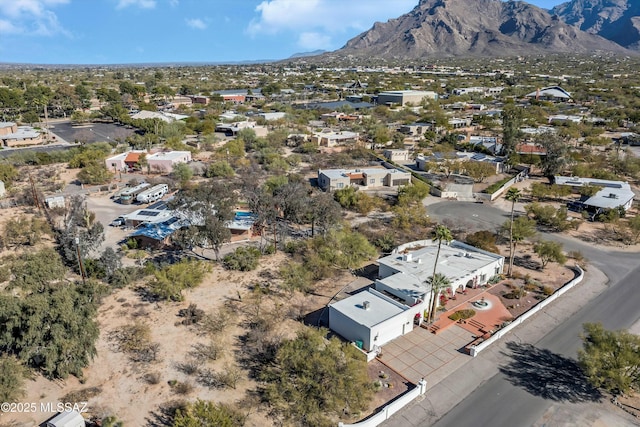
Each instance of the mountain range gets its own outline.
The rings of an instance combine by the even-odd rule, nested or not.
[[[631,48],[640,53],[640,0],[573,0],[562,4],[548,11],[522,1],[478,0],[420,0],[419,4],[408,13],[384,23],[375,23],[372,28],[348,41],[344,47],[328,55],[334,56],[377,57],[391,59],[458,56],[504,56],[555,53],[608,53],[629,54]]]

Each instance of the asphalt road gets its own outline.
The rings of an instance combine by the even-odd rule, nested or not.
[[[592,301],[536,343],[534,350],[564,363],[569,370],[581,344],[580,336],[583,322],[599,322],[609,329],[627,329],[640,318],[640,298],[637,291],[640,274],[640,260],[637,254],[601,250],[578,240],[546,233],[544,238],[561,241],[567,250],[579,250],[609,278],[609,286],[599,297]],[[562,369],[556,369],[545,379],[532,375],[528,380],[520,381],[511,374],[500,372],[468,396],[437,422],[434,426],[532,426],[554,404],[567,401],[584,402],[588,397],[580,394],[581,384],[577,379],[571,385],[563,384],[566,389],[562,394],[548,388],[557,386],[555,379],[563,374]],[[478,229],[494,229],[505,221],[509,214],[488,205],[454,202],[443,202],[429,206],[430,216],[440,221],[446,218],[462,218]],[[540,370],[546,369],[541,365]]]

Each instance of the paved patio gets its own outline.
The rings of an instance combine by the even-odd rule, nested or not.
[[[446,377],[453,371],[472,359],[464,352],[464,348],[473,338],[470,332],[455,324],[436,335],[423,328],[417,328],[408,334],[402,336],[383,346],[382,355],[378,359],[390,368],[399,373],[411,382],[416,383],[422,378],[427,379],[427,389],[432,387]]]
[[[456,299],[449,299],[445,306],[446,311],[438,313],[438,319],[429,329],[417,327],[411,332],[392,341],[383,346],[379,360],[414,384],[422,378],[427,379],[427,389],[433,387],[452,372],[468,362],[471,358],[466,351],[466,347],[480,337],[493,331],[506,320],[511,319],[511,315],[498,297],[488,293],[488,288],[469,289],[464,293],[456,293]],[[447,318],[457,310],[472,308],[477,312],[471,319],[459,323]],[[472,302],[483,298],[490,304],[490,308],[482,310],[472,306]]]

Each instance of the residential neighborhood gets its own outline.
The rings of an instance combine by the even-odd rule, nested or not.
[[[406,421],[432,402],[460,403],[466,398],[443,399],[442,388],[459,387],[474,394],[496,370],[495,354],[506,354],[516,340],[534,346],[546,334],[605,292],[606,282],[630,288],[640,244],[639,188],[640,170],[637,58],[597,58],[598,68],[578,55],[545,60],[546,73],[519,57],[488,62],[473,58],[352,64],[346,61],[316,63],[308,59],[259,64],[48,68],[0,68],[1,210],[0,237],[3,253],[0,319],[11,333],[1,334],[0,368],[12,378],[0,391],[10,401],[83,401],[89,409],[80,416],[87,425],[216,425],[204,423],[180,424],[181,414],[194,414],[200,406],[228,412],[236,425],[416,425]],[[2,413],[0,425],[34,426],[71,412],[51,411],[42,414]],[[597,407],[627,421],[637,404],[631,388],[617,397],[629,412],[600,400]],[[330,402],[322,388],[306,390],[302,384],[330,384],[336,398]],[[601,332],[587,316],[584,329],[593,336]],[[432,422],[454,410],[449,406],[426,418]],[[623,74],[614,81],[601,77],[606,72]],[[582,344],[579,332],[572,331],[576,349]],[[33,102],[31,91],[40,93],[44,102]],[[589,361],[570,361],[577,371]],[[617,393],[600,385],[600,393]]]

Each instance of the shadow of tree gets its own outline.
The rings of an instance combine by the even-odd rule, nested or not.
[[[507,347],[511,352],[505,354],[512,360],[505,366],[498,368],[514,386],[520,387],[532,394],[547,399],[574,403],[599,401],[603,396],[598,389],[589,384],[582,371],[576,361],[554,353],[546,349],[541,349],[529,344],[521,344],[514,342],[508,342]]]

